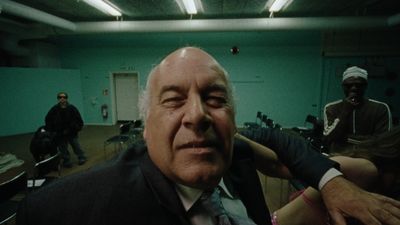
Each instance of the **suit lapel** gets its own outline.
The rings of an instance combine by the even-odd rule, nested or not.
[[[171,213],[177,216],[182,224],[191,224],[186,216],[186,212],[177,194],[173,183],[166,178],[150,159],[146,152],[140,163],[140,166],[144,176],[149,186],[155,197],[164,208]]]
[[[255,223],[259,225],[265,224],[266,225],[270,225],[270,221],[271,221],[268,209],[265,202],[264,197],[258,175],[254,166],[254,162],[251,159],[235,160],[230,168],[230,172],[224,179],[224,180],[230,190],[234,189],[232,193],[237,193],[245,206],[247,210],[248,215],[252,218]]]

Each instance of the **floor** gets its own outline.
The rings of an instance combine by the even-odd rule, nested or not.
[[[79,134],[79,140],[82,148],[85,152],[89,160],[84,165],[78,166],[77,163],[77,159],[70,148],[71,155],[71,159],[74,164],[73,168],[62,168],[62,176],[64,176],[84,170],[85,170],[104,161],[105,160],[103,148],[105,139],[118,134],[118,125],[113,126],[85,126],[83,130]],[[28,175],[32,174],[34,164],[34,160],[29,150],[30,142],[33,136],[33,133],[17,135],[4,137],[0,137],[0,152],[13,153],[16,157],[25,161],[25,167]],[[107,154],[109,151],[113,152],[113,146],[107,146]]]
[[[88,162],[83,165],[77,165],[77,159],[71,151],[71,158],[74,164],[73,168],[63,168],[61,172],[61,176],[67,176],[71,174],[86,170],[111,158],[114,153],[114,146],[111,144],[106,147],[106,158],[104,152],[104,141],[110,137],[118,134],[119,130],[119,125],[113,126],[85,126],[83,130],[79,133],[79,137],[80,143],[88,158]],[[34,160],[29,151],[29,146],[33,133],[25,134],[4,137],[0,137],[0,152],[5,152],[14,154],[20,159],[25,161],[25,169],[28,173],[28,176],[32,174],[34,164]],[[271,211],[273,211],[279,208],[286,203],[291,191],[292,191],[287,181],[266,177],[260,174],[260,178],[266,198],[267,203]]]

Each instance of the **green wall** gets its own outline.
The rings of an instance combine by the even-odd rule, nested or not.
[[[66,91],[69,95],[69,101],[78,108],[84,116],[82,100],[82,90],[79,70],[54,69],[32,68],[0,68],[0,98],[2,115],[0,117],[0,136],[4,136],[16,134],[27,133],[35,131],[39,126],[44,125],[44,118],[50,108],[57,103],[56,95],[60,91]]]
[[[321,33],[306,31],[280,31],[266,32],[210,32],[188,33],[154,33],[122,34],[71,35],[52,37],[47,40],[55,46],[59,56],[53,54],[47,58],[58,57],[52,69],[38,68],[0,68],[0,97],[2,109],[0,136],[31,132],[43,123],[44,117],[50,107],[56,103],[55,94],[62,89],[70,93],[70,101],[80,109],[86,124],[97,124],[108,125],[112,123],[112,118],[103,119],[100,111],[101,105],[106,104],[111,107],[111,96],[102,94],[104,89],[113,90],[110,86],[110,74],[114,72],[137,72],[139,76],[139,84],[143,89],[148,74],[154,64],[158,63],[168,53],[182,46],[198,46],[212,54],[228,71],[233,82],[237,104],[237,124],[241,127],[245,121],[255,122],[256,111],[260,111],[284,127],[303,126],[305,117],[310,114],[320,117],[324,105],[328,102],[342,97],[340,71],[348,64],[363,64],[372,57],[322,57]],[[399,78],[390,81],[383,77],[370,79],[367,95],[375,99],[387,102],[392,106],[394,116],[399,116],[400,89]],[[395,73],[400,74],[400,57],[378,57],[379,63]],[[392,97],[385,96],[386,88],[394,88],[396,96]],[[239,54],[234,55],[229,51],[233,45],[239,47]]]
[[[237,102],[237,123],[240,127],[246,121],[255,121],[256,111],[262,111],[277,122],[285,126],[302,126],[307,113],[315,114],[319,112],[319,98],[321,66],[320,45],[320,34],[316,32],[230,32],[224,33],[135,34],[96,36],[66,37],[58,41],[62,47],[61,63],[64,67],[80,69],[82,77],[83,97],[84,107],[86,114],[86,122],[94,124],[111,122],[111,118],[105,121],[101,118],[100,107],[103,104],[111,105],[110,97],[102,95],[102,89],[110,89],[109,73],[130,70],[138,73],[141,86],[143,87],[151,67],[164,56],[178,47],[192,45],[201,47],[213,55],[229,72],[234,85]],[[239,54],[232,55],[229,49],[233,46],[239,46]],[[99,104],[91,104],[91,99],[97,99]]]

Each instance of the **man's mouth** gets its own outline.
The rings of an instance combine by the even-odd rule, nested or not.
[[[216,149],[221,145],[215,140],[199,140],[195,141],[191,141],[181,145],[179,145],[178,149]]]

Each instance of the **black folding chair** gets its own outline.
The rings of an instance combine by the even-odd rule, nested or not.
[[[119,128],[119,134],[111,137],[107,139],[104,143],[104,157],[107,158],[106,147],[111,144],[115,145],[114,146],[114,151],[115,153],[119,152],[125,148],[139,140],[140,140],[141,134],[143,130],[142,125],[142,121],[140,120],[136,120],[121,124]]]

